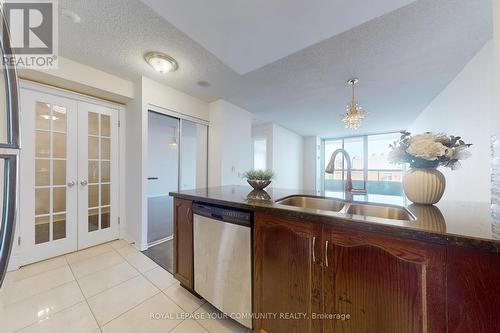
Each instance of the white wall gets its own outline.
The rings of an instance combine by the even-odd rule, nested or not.
[[[276,176],[273,186],[278,188],[297,189],[302,189],[304,182],[304,142],[303,137],[285,128],[275,124],[269,123],[267,124],[260,124],[252,126],[252,137],[265,137],[267,141],[267,164],[268,168],[273,170]]]
[[[304,162],[303,179],[303,188],[307,190],[311,190],[315,191],[319,194],[321,191],[321,177],[320,173],[321,147],[321,138],[314,136],[310,136],[308,137],[304,137],[304,154],[303,158]]]
[[[274,125],[271,123],[252,125],[252,138],[266,138],[266,161],[267,169],[273,169],[273,133]],[[252,153],[253,155],[253,150]]]
[[[291,189],[301,189],[303,186],[303,137],[287,129],[277,125],[274,125],[273,132],[273,169],[276,174],[275,187]]]
[[[57,69],[19,69],[19,75],[21,78],[73,91],[92,96],[120,103],[126,103],[134,97],[134,86],[133,82],[121,78],[65,58],[59,56]]]
[[[223,100],[218,100],[210,104],[209,152],[209,186],[237,185],[247,183],[240,177],[243,172],[252,168],[251,114],[247,111]]]
[[[409,132],[416,133],[430,131],[462,136],[464,141],[475,144],[471,147],[472,156],[468,159],[463,161],[461,170],[452,171],[446,168],[441,168],[446,177],[447,187],[445,194],[445,199],[485,202],[490,202],[491,177],[490,134],[494,125],[492,108],[493,94],[493,43],[490,41],[482,48],[457,76],[430,104],[420,115],[409,128]]]

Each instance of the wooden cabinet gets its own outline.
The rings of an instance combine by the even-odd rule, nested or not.
[[[446,332],[445,309],[445,280],[444,276],[445,247],[414,241],[398,239],[370,233],[363,233],[341,228],[325,227],[322,235],[325,245],[323,278],[324,282],[324,312],[332,318],[323,320],[323,332],[386,333],[395,332]],[[333,315],[349,315],[349,320],[336,319]]]
[[[399,239],[376,234],[328,226],[302,219],[297,219],[271,214],[255,213],[254,255],[255,259],[254,276],[254,312],[260,315],[269,313],[278,315],[277,320],[271,317],[256,320],[256,332],[278,333],[301,332],[385,333],[398,332],[446,332],[445,285],[445,247],[421,242]],[[300,320],[278,318],[280,314],[305,313],[306,317]]]
[[[311,319],[311,314],[319,312],[321,305],[321,227],[317,224],[289,218],[277,218],[273,215],[267,215],[256,212],[255,216],[254,233],[254,312],[269,315],[265,318],[259,318],[254,322],[255,332],[285,333],[298,332],[302,333],[313,332],[319,332],[321,323]],[[306,317],[288,318],[288,314],[302,314]]]
[[[500,254],[451,246],[447,250],[447,285],[448,307],[448,332],[459,333],[485,333],[500,332]]]
[[[182,286],[191,291],[194,292],[194,279],[193,256],[193,220],[192,201],[176,198],[174,200],[174,277],[180,282]]]

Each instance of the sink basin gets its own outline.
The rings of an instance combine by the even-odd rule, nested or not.
[[[331,211],[338,212],[344,208],[344,202],[339,200],[329,199],[319,197],[299,196],[293,196],[277,201],[277,204],[306,208]]]
[[[415,220],[414,216],[406,209],[401,207],[387,206],[367,204],[358,204],[352,203],[348,208],[346,212],[348,214],[366,216],[376,217],[388,219],[401,220],[410,221]]]

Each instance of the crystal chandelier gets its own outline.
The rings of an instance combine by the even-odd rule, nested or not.
[[[355,96],[354,92],[355,86],[360,80],[356,78],[352,78],[346,83],[352,86],[352,98],[351,102],[347,105],[346,109],[346,113],[342,117],[342,121],[346,128],[354,130],[358,129],[361,125],[362,122],[366,115],[366,113],[361,106],[355,100]]]

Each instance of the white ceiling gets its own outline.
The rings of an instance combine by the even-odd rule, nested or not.
[[[350,97],[350,92],[344,81],[355,75],[361,79],[358,94],[360,102],[370,114],[365,124],[357,133],[375,133],[406,128],[430,102],[459,72],[464,66],[492,36],[491,0],[419,0],[293,53],[245,74],[240,75],[207,49],[139,0],[59,0],[60,7],[71,9],[81,16],[81,24],[75,24],[65,17],[59,19],[60,54],[65,57],[132,80],[144,75],[207,101],[212,101],[221,98],[246,109],[254,114],[255,120],[272,121],[304,135],[339,136],[353,133],[345,130],[339,120]],[[180,67],[178,71],[163,76],[153,71],[143,59],[144,53],[152,50],[166,52],[178,60]],[[211,87],[201,87],[195,83],[200,80],[210,81]],[[221,10],[220,17],[232,17],[231,13]],[[308,11],[314,11],[319,9],[304,2]],[[203,23],[204,29],[214,29],[209,23]],[[286,20],[293,22],[296,18],[290,15]],[[250,64],[243,59],[241,67]],[[260,0],[246,3],[258,5]],[[196,21],[194,15],[185,19]],[[340,17],[332,13],[332,20]],[[290,43],[296,47],[301,43]]]
[[[159,14],[221,60],[228,66],[240,74],[247,73],[354,27],[360,24],[404,6],[416,0],[310,0],[306,1],[302,0],[210,0],[142,0]]]

